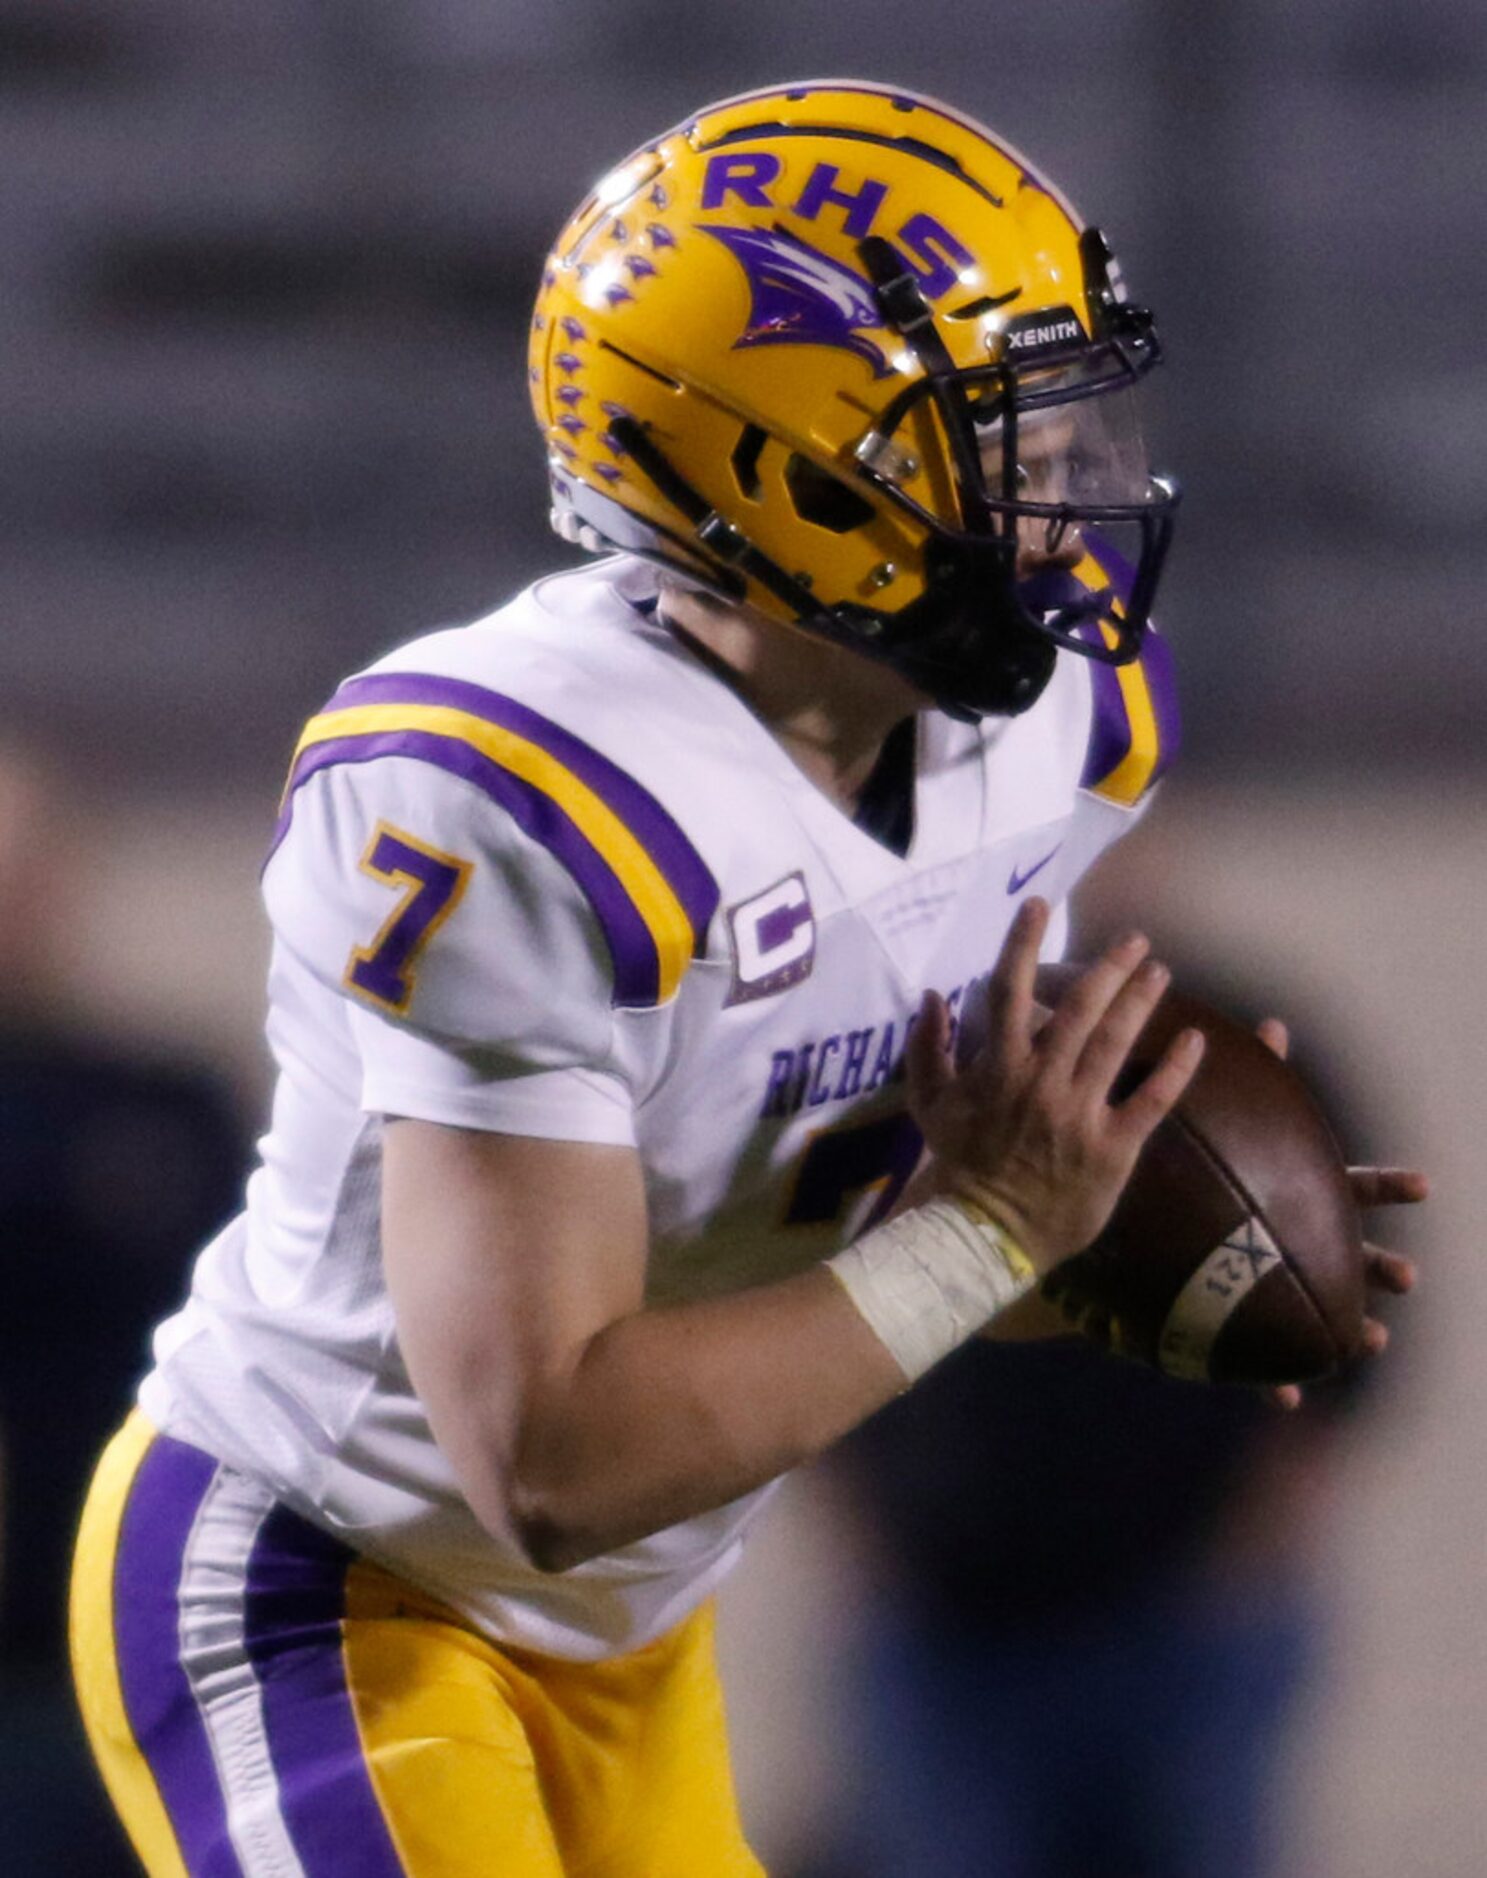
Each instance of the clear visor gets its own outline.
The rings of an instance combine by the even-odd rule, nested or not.
[[[900,393],[856,448],[857,461],[872,482],[931,532],[942,554],[967,557],[966,567],[990,549],[1008,566],[1025,623],[1061,645],[1117,664],[1135,656],[1170,540],[1178,495],[1174,484],[1152,472],[1135,399],[1139,370],[1115,347],[1107,344],[1037,366],[972,368],[936,379],[932,374]],[[921,503],[907,487],[938,446],[950,459],[950,476],[940,478],[931,504]],[[1007,399],[1015,400],[1015,446],[1008,448]],[[1098,622],[1104,641],[1089,636]]]
[[[1144,505],[1165,496],[1165,488],[1153,479],[1133,387],[1119,387],[1094,396],[1074,394],[1073,402],[1045,403],[1018,412],[1016,458],[1009,488],[1004,480],[1004,427],[1001,417],[977,418],[976,433],[988,495],[1021,504],[1058,505],[1085,512]]]

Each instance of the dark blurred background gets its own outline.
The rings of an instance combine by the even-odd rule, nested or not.
[[[129,778],[272,784],[293,719],[345,666],[417,626],[476,610],[552,561],[518,358],[539,254],[587,183],[622,153],[704,100],[775,77],[851,70],[948,94],[1028,150],[1114,238],[1133,288],[1156,302],[1173,365],[1157,395],[1159,448],[1190,487],[1166,609],[1183,626],[1194,767],[1391,765],[1475,754],[1487,695],[1487,657],[1475,655],[1476,527],[1487,499],[1479,309],[1487,295],[1487,24],[1475,0],[1243,0],[1197,9],[1178,0],[1051,0],[984,6],[757,0],[747,8],[637,0],[271,0],[249,8],[230,0],[0,0],[0,146],[8,341],[1,365],[5,716],[47,719]]]
[[[92,1100],[94,1051],[159,1067],[170,1090],[218,1089],[189,1106],[257,1116],[265,1095],[255,868],[295,729],[342,674],[413,631],[480,612],[568,554],[546,531],[544,481],[521,378],[525,319],[546,240],[600,171],[705,100],[779,79],[848,73],[941,93],[1025,148],[1112,237],[1133,290],[1157,308],[1171,364],[1152,384],[1154,453],[1188,488],[1162,610],[1187,678],[1184,772],[1090,897],[1084,931],[1139,913],[1180,968],[1213,972],[1294,1019],[1317,1068],[1359,1096],[1357,1153],[1424,1160],[1438,1175],[1428,1228],[1411,1234],[1431,1277],[1379,1407],[1339,1434],[1304,1550],[1329,1624],[1271,1797],[1291,1878],[1469,1878],[1487,1834],[1479,1742],[1487,1736],[1486,1545],[1478,1491],[1487,1404],[1473,1333],[1487,1303],[1475,1182],[1486,1027],[1481,998],[1487,661],[1476,570],[1487,499],[1487,18],[1477,0],[1008,1],[1003,5],[612,0],[0,0],[0,307],[0,615],[0,908],[28,962],[0,987],[18,1030],[48,1029]],[[852,1658],[876,1597],[833,1493],[791,1493],[726,1610],[743,1792],[760,1845],[780,1871],[804,1866],[854,1792],[834,1672]],[[56,1373],[89,1360],[59,1292]],[[13,1297],[34,1252],[17,1232],[3,1248]],[[120,1319],[119,1336],[143,1363],[142,1325]]]

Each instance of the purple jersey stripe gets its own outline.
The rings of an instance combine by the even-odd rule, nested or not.
[[[1088,661],[1092,678],[1093,707],[1091,729],[1084,767],[1080,779],[1080,788],[1091,788],[1113,773],[1129,752],[1131,741],[1131,729],[1115,668],[1095,661]]]
[[[1092,661],[1094,705],[1090,742],[1079,786],[1089,788],[1111,775],[1130,751],[1131,727],[1114,668]],[[1146,787],[1152,787],[1172,764],[1181,749],[1181,728],[1174,663],[1170,646],[1150,627],[1143,638],[1140,663],[1152,704],[1157,733],[1156,762]],[[1089,528],[1084,531],[1084,544],[1123,603],[1129,598],[1136,574],[1131,562],[1108,541]],[[1081,630],[1086,638],[1094,638],[1100,629],[1093,624]]]
[[[242,1868],[229,1837],[226,1812],[207,1732],[181,1661],[177,1590],[185,1551],[201,1503],[218,1469],[214,1458],[166,1437],[158,1437],[145,1455],[132,1484],[121,1522],[112,1592],[115,1645],[125,1709],[134,1738],[148,1762],[192,1878],[243,1878]]]
[[[356,1554],[282,1506],[275,1506],[259,1529],[248,1564],[244,1601],[244,1642],[262,1692],[264,1725],[279,1792],[279,1805],[292,1842],[310,1878],[355,1872],[357,1878],[406,1878],[370,1779],[348,1687],[342,1637],[345,1578]]]
[[[1114,667],[1090,659],[1093,709],[1090,735],[1079,787],[1088,789],[1113,772],[1129,752],[1131,737],[1130,725]],[[1123,605],[1129,594],[1134,573],[1129,563],[1091,528],[1083,530],[1084,546]],[[1099,623],[1091,620],[1075,628],[1078,636],[1091,644],[1104,643]],[[1088,591],[1085,582],[1066,577],[1081,594]]]
[[[700,950],[719,899],[719,890],[708,868],[677,822],[654,796],[609,759],[549,719],[505,695],[462,680],[405,673],[378,673],[347,681],[324,708],[326,713],[373,704],[438,705],[465,711],[525,738],[545,751],[601,798],[646,850],[688,916]]]
[[[624,1008],[653,1006],[659,997],[660,963],[653,934],[609,865],[555,801],[460,739],[416,731],[388,731],[312,744],[295,767],[292,788],[297,789],[320,769],[392,756],[411,757],[434,764],[477,785],[512,816],[512,820],[567,868],[587,898],[601,926],[614,967],[614,1002]]]
[[[1182,741],[1181,719],[1176,680],[1175,663],[1170,645],[1153,630],[1147,633],[1143,643],[1142,668],[1147,682],[1158,732],[1158,756],[1151,780],[1152,785],[1163,775],[1180,753]]]
[[[1082,539],[1086,550],[1098,565],[1123,606],[1128,602],[1135,580],[1135,568],[1126,556],[1092,526],[1086,526],[1082,531]]]

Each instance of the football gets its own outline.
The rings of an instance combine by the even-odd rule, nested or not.
[[[1364,1255],[1359,1212],[1350,1192],[1343,1155],[1320,1108],[1296,1072],[1247,1029],[1209,1004],[1170,988],[1139,1037],[1116,1094],[1135,1085],[1179,1030],[1196,1026],[1208,1038],[1204,1059],[1183,1098],[1148,1141],[1110,1222],[1091,1247],[1053,1272],[1044,1287],[1073,1316],[1108,1320],[1111,1347],[1179,1378],[1223,1383],[1272,1384],[1318,1380],[1345,1366],[1361,1352],[1365,1302]],[[1039,971],[1039,998],[1052,1005],[1077,968],[1057,965]]]

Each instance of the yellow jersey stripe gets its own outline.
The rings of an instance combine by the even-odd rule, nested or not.
[[[686,909],[643,844],[596,792],[536,742],[473,713],[440,704],[367,704],[324,713],[309,721],[296,751],[291,777],[305,754],[323,743],[411,731],[461,741],[556,804],[613,871],[655,943],[659,964],[658,998],[663,1002],[673,995],[695,950],[696,934]]]

